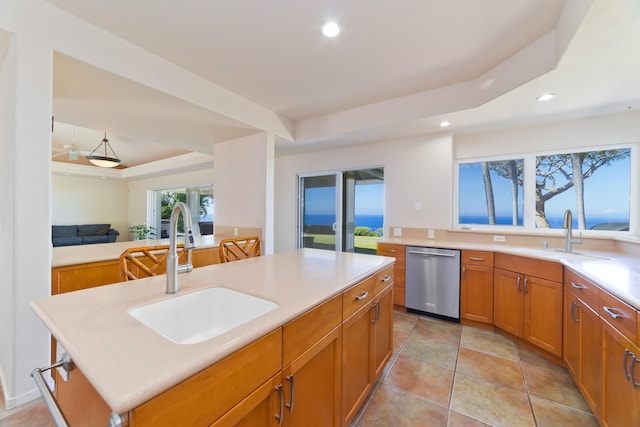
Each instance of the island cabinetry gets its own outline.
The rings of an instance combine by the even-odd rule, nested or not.
[[[313,425],[332,426],[340,427],[340,393],[342,342],[341,338],[342,306],[342,296],[338,295],[325,303],[287,324],[283,328],[283,361],[282,382],[284,405],[283,426],[309,426]]]
[[[374,277],[343,293],[343,315],[345,319],[343,323],[342,360],[342,426],[348,426],[365,400],[372,387],[392,353],[392,290],[393,282],[388,282],[381,292],[372,298],[366,293],[376,288],[375,282],[383,280],[379,277]]]
[[[494,256],[493,252],[463,250],[461,253],[461,286],[460,317],[464,319],[484,323],[493,324],[493,274]]]
[[[637,314],[636,310],[604,291],[600,292],[600,315],[603,320],[602,325],[603,366],[602,377],[602,395],[601,424],[608,427],[631,426],[640,425],[640,349],[637,342]]]
[[[496,252],[494,262],[494,325],[537,346],[558,357],[562,357],[563,266],[554,262],[525,258]]]
[[[132,410],[129,417],[130,427],[166,425],[209,425],[247,398],[251,398],[253,392],[264,386],[265,390],[271,388],[273,377],[280,373],[282,360],[282,328],[277,329],[184,381],[174,386],[147,402]],[[257,398],[251,401],[256,403]]]
[[[589,281],[566,268],[564,275],[564,292],[565,296],[564,317],[564,361],[577,386],[582,393],[593,413],[597,416],[600,410],[600,394],[602,375],[602,349],[600,319],[598,314],[599,288]]]
[[[283,326],[282,341],[282,362],[285,368],[213,423],[214,427],[239,426],[256,427],[279,426],[314,425],[339,426],[340,418],[339,407],[341,348],[342,296],[338,295]]]
[[[379,255],[393,257],[396,259],[393,270],[394,274],[394,297],[393,295],[394,304],[403,307],[405,306],[405,279],[406,257],[405,251],[406,249],[405,245],[384,243],[377,243],[377,254]]]

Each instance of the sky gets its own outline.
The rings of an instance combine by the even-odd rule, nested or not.
[[[606,216],[628,220],[629,216],[630,174],[630,157],[617,161],[614,165],[601,167],[589,178],[585,180],[585,207],[588,217]],[[459,211],[461,215],[486,215],[486,203],[480,163],[474,163],[473,166],[460,165],[459,169],[460,201]],[[509,180],[492,175],[497,216],[511,216],[511,204],[510,185]],[[562,216],[566,209],[571,209],[575,214],[576,208],[575,191],[571,189],[564,193],[554,197],[547,202],[544,207],[548,218]],[[558,187],[565,182],[558,178]],[[518,197],[523,197],[521,191]]]
[[[355,215],[383,215],[384,203],[384,184],[369,184],[365,185],[356,185],[355,204]],[[305,206],[307,214],[334,214],[336,192],[335,187],[319,187],[315,188],[310,188],[305,190]]]

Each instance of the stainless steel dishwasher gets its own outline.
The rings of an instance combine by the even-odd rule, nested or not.
[[[407,246],[406,251],[406,268],[405,305],[408,311],[459,321],[460,291],[460,250]]]

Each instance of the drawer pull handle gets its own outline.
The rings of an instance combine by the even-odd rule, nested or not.
[[[380,280],[383,282],[389,282],[391,280],[391,276],[389,275],[386,276]]]
[[[290,390],[290,403],[286,404],[287,409],[288,408],[290,414],[293,410],[294,406],[294,398],[295,394],[294,387],[294,379],[293,375],[290,375],[285,378],[290,382],[291,389]]]
[[[524,283],[524,294],[527,294],[528,292],[527,286],[528,282],[528,278],[525,278]]]
[[[625,352],[623,360],[623,366],[625,377],[628,381],[632,378],[628,368],[628,360],[629,356],[632,356],[632,361],[631,363],[633,368],[633,362],[635,358],[635,355],[627,349],[625,349]]]
[[[517,281],[517,288],[518,292],[521,292],[521,278],[522,277],[518,276]]]
[[[571,282],[572,287],[576,289],[587,289],[587,286],[585,285],[573,282]]]
[[[484,261],[485,259],[481,257],[470,257],[469,259],[472,261]]]
[[[385,252],[392,253],[397,253],[397,250],[393,249],[386,249]]]
[[[366,291],[364,292],[360,295],[355,297],[356,300],[362,300],[366,298],[367,298],[368,294],[368,292]]]
[[[278,392],[280,401],[279,412],[279,414],[275,415],[276,420],[278,420],[278,425],[282,425],[283,418],[284,414],[284,399],[282,386],[280,383],[275,389],[276,392]]]
[[[615,313],[612,308],[604,306],[603,305],[603,310],[611,317],[614,319],[621,318],[619,317],[624,317],[624,315],[619,313]]]

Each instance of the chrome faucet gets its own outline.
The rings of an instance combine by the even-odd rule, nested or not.
[[[582,238],[572,238],[572,214],[571,210],[567,209],[564,214],[563,228],[567,230],[566,232],[565,251],[568,252],[572,252],[572,244],[582,244]]]
[[[169,253],[167,257],[166,273],[167,277],[166,294],[174,294],[178,292],[178,279],[177,275],[180,273],[189,272],[193,270],[191,255],[191,249],[195,248],[195,244],[192,231],[192,224],[190,211],[187,205],[182,202],[178,202],[173,209],[170,218],[170,236]],[[187,252],[187,260],[186,264],[178,265],[177,245],[176,240],[178,220],[180,214],[182,214],[183,219],[185,236],[184,247]]]

